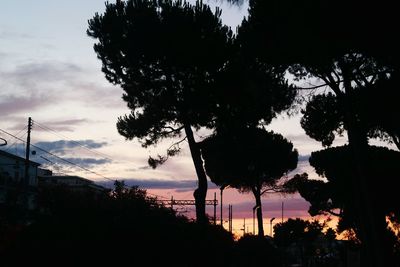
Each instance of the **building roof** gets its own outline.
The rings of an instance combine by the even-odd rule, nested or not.
[[[67,184],[66,185],[74,187],[77,187],[88,186],[94,189],[99,190],[106,190],[108,189],[96,183],[93,181],[79,176],[67,175],[59,175],[51,176],[53,175],[45,176],[40,176],[39,174],[38,178],[45,183],[50,181],[59,182],[63,183],[63,181],[70,180],[78,180],[84,183],[75,185]]]
[[[66,180],[75,179],[83,181],[89,183],[94,183],[93,181],[79,176],[67,175],[54,175],[50,176],[41,176],[41,178],[47,179],[52,180],[50,179]]]
[[[16,155],[10,153],[2,150],[0,150],[0,156],[3,156],[15,159],[15,160],[24,161],[25,161],[25,158],[20,157]],[[29,160],[29,162],[31,165],[38,166],[42,164]]]

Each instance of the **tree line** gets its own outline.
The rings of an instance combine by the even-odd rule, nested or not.
[[[156,167],[180,152],[183,140],[188,142],[198,180],[198,187],[194,192],[197,222],[206,224],[205,203],[208,177],[219,186],[229,186],[255,194],[256,206],[261,205],[260,196],[270,190],[293,192],[297,189],[312,205],[309,213],[314,214],[326,212],[338,215],[344,228],[354,230],[362,245],[363,266],[392,266],[393,243],[387,243],[387,216],[398,222],[399,206],[395,200],[397,151],[371,146],[368,141],[374,137],[399,146],[400,129],[397,120],[398,41],[395,37],[397,16],[392,1],[381,1],[372,5],[360,0],[340,1],[249,0],[249,14],[234,31],[222,23],[220,8],[214,11],[200,0],[193,4],[178,0],[129,0],[106,4],[106,11],[90,19],[87,34],[97,40],[94,49],[102,63],[102,70],[109,81],[123,89],[123,98],[131,112],[118,118],[117,129],[128,141],[137,138],[145,148],[167,138],[181,138],[165,154],[149,158],[149,165]],[[293,107],[305,90],[312,97],[303,102],[301,125],[308,136],[322,143],[326,149],[313,153],[309,161],[318,174],[327,178],[327,183],[309,180],[306,174],[300,175],[289,181],[281,181],[286,174],[297,167],[297,152],[289,141],[278,134],[263,130],[277,115]],[[316,85],[304,89],[286,79],[288,74],[296,81],[318,81]],[[194,132],[204,128],[209,129],[213,134],[205,140],[195,140]],[[331,147],[336,136],[347,134],[348,145],[341,147]],[[388,192],[382,199],[376,190]],[[257,217],[262,220],[261,209],[257,209]],[[263,236],[262,225],[259,221],[259,234]]]

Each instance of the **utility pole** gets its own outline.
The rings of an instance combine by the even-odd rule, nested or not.
[[[233,228],[232,225],[232,205],[227,206],[229,207],[228,223],[228,231],[232,233]]]
[[[255,235],[255,210],[257,206],[253,207],[253,235]]]
[[[214,215],[213,220],[215,226],[216,224],[216,209],[217,205],[216,192],[214,192],[214,206],[213,204],[214,208]]]
[[[243,237],[246,233],[246,224],[245,219],[244,217],[243,228]]]
[[[221,224],[220,222],[221,227],[223,227],[223,193],[224,187],[223,185],[220,189],[220,204],[221,202],[220,209],[220,220]]]
[[[283,224],[284,214],[284,203],[282,200],[282,217],[281,215],[282,219],[281,221]]]
[[[231,232],[232,234],[233,230],[233,205],[229,205],[229,232]]]
[[[24,185],[24,189],[27,190],[29,185],[29,166],[30,148],[30,137],[32,126],[32,120],[30,116],[28,119],[28,129],[27,136],[26,149],[25,168],[25,175],[23,183]]]

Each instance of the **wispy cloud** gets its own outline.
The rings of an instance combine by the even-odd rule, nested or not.
[[[16,40],[22,40],[32,39],[36,38],[32,35],[26,33],[12,32],[14,31],[4,30],[4,29],[0,31],[0,40],[11,40],[9,39]]]
[[[50,128],[55,131],[61,131],[61,132],[65,131],[69,131],[69,132],[73,131],[75,127],[90,122],[90,120],[86,119],[65,119],[67,120],[51,121],[46,121],[42,123],[40,123],[44,125],[48,128]],[[40,131],[47,131],[48,129],[40,127],[39,125],[37,128],[35,124],[34,126],[35,130]]]
[[[109,83],[102,79],[103,75],[99,72],[95,72],[91,69],[87,69],[77,64],[53,60],[49,61],[32,62],[16,65],[11,69],[0,69],[0,84],[2,88],[2,92],[0,92],[0,112],[4,115],[14,115],[27,111],[32,111],[49,106],[72,103],[74,107],[78,106],[105,107],[118,106],[123,107],[121,97],[122,93],[118,87],[112,86]]]
[[[59,140],[57,141],[48,142],[44,141],[35,143],[35,145],[41,148],[50,152],[62,155],[66,155],[66,150],[77,148],[83,146],[89,149],[97,149],[103,147],[107,145],[107,142],[97,142],[93,140]]]
[[[47,99],[45,102],[43,95],[37,95],[31,94],[18,96],[8,94],[10,95],[1,95],[0,102],[0,113],[5,117],[10,116],[27,111],[31,111],[48,106],[51,101],[51,97],[47,95]]]
[[[34,90],[41,90],[41,86],[46,86],[45,90],[49,86],[57,87],[58,82],[64,82],[69,80],[73,81],[77,76],[82,74],[82,68],[75,64],[56,61],[44,61],[42,62],[34,62],[18,65],[12,70],[0,72],[0,77],[3,81],[14,85],[15,88],[23,89],[27,91]]]
[[[111,160],[107,159],[86,158],[79,158],[73,157],[71,158],[64,158],[64,159],[77,165],[82,167],[89,168],[100,165],[103,165],[111,162]]]

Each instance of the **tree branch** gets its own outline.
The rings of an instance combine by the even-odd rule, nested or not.
[[[332,72],[335,76],[337,79],[337,81],[340,81],[341,80],[339,75],[335,69],[334,67],[332,70]]]
[[[322,87],[329,86],[329,84],[325,84],[327,83],[321,85],[310,87],[296,87],[297,90],[314,90]]]
[[[358,74],[359,72],[360,77],[365,84],[366,85],[371,85],[373,84],[369,81],[368,80],[366,76],[364,75],[360,69],[358,69]],[[372,82],[372,79],[371,80]]]
[[[262,195],[269,192],[272,193],[283,193],[288,192],[281,186],[275,186],[275,187],[264,189],[266,190],[261,191],[260,195]]]
[[[165,134],[169,134],[180,131],[185,127],[182,126],[178,128],[174,128],[170,126],[165,126],[161,128],[165,129],[169,129],[171,131],[165,132]]]
[[[167,151],[171,149],[171,148],[175,146],[179,146],[180,143],[184,142],[187,138],[187,136],[184,137],[184,138],[177,142],[171,145],[167,150]]]
[[[343,217],[342,216],[340,213],[336,213],[330,210],[327,211],[327,212],[332,215],[339,217]]]
[[[343,79],[335,80],[332,75],[325,75],[328,77],[319,76],[320,79],[324,80],[325,83],[321,85],[309,87],[296,87],[297,90],[314,90],[322,87],[329,86],[336,94],[338,89],[337,85],[338,85],[344,81]],[[363,75],[363,79],[367,80],[367,78],[372,77],[371,81],[367,83],[372,84],[376,79],[379,74],[388,73],[390,73],[390,71],[379,71],[381,72],[372,73],[374,74]],[[353,80],[358,83],[360,82],[355,79]],[[336,72],[334,72],[335,76],[338,77]],[[332,86],[335,85],[336,85],[336,86]]]

